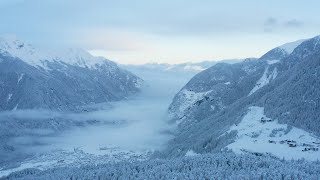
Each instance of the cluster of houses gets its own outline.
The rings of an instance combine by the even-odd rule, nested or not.
[[[311,142],[314,144],[310,144],[304,143],[301,145],[305,147],[302,151],[319,151],[319,148],[318,147],[314,147],[314,145],[319,145],[320,143],[316,142]],[[282,144],[286,144],[284,143],[288,144],[289,147],[297,147],[297,142],[293,140],[283,140],[278,143]],[[270,140],[267,142],[271,143],[276,144],[277,142],[273,140]]]
[[[272,140],[267,141],[270,143],[276,144],[276,141]]]
[[[297,147],[297,145],[296,141],[292,140],[283,140],[279,142],[281,143],[279,144],[284,144],[284,143],[288,144],[289,147]]]
[[[318,148],[313,146],[315,145],[303,143],[304,148],[305,147],[302,151],[317,151],[320,149]],[[312,143],[314,144],[318,144],[320,143],[314,142]]]
[[[305,148],[301,151],[318,151],[319,149],[320,148],[311,147],[307,147],[309,148]]]
[[[273,120],[272,119],[268,119],[264,117],[263,116],[260,120],[261,123],[272,122]]]
[[[320,142],[312,142],[312,144],[303,143],[302,146],[305,148],[301,151],[319,151]],[[297,142],[293,140],[282,140],[278,143],[282,144],[286,144],[290,147],[295,148],[293,147],[297,147]],[[266,118],[265,117],[261,117],[260,122],[262,123],[271,122],[274,120]],[[268,140],[268,142],[273,144],[277,144],[277,142],[273,140]],[[300,147],[300,144],[299,145]]]

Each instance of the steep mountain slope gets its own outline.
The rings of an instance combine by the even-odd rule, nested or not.
[[[123,99],[139,91],[142,80],[138,77],[129,72],[118,67],[114,62],[98,57],[94,57],[82,50],[78,50],[70,49],[60,55],[52,55],[41,52],[30,45],[18,40],[12,39],[0,38],[0,82],[1,86],[0,93],[0,110],[31,109],[36,108],[40,108],[63,111],[76,111],[81,110],[81,106],[91,104],[119,100]]]
[[[268,64],[262,61],[258,61],[254,59],[246,59],[243,63],[231,64],[220,63],[200,73],[190,80],[186,85],[175,97],[169,108],[169,111],[172,115],[174,119],[179,120],[176,122],[185,122],[184,119],[195,121],[197,121],[205,118],[211,114],[218,112],[241,97],[248,95],[254,84],[264,72],[264,68]],[[186,123],[190,125],[190,122]]]
[[[265,94],[259,103],[265,107],[266,114],[272,118],[277,119],[282,123],[287,123],[315,133],[319,135],[320,125],[320,83],[319,79],[320,69],[320,36],[306,41],[296,48],[288,58],[283,59],[283,69],[289,69],[282,74],[275,82],[271,84],[270,89],[268,88],[262,92],[269,91],[271,92]]]
[[[309,136],[309,132],[319,135],[320,123],[319,114],[320,108],[319,95],[320,89],[318,85],[320,84],[318,76],[319,72],[319,54],[320,50],[319,45],[319,37],[315,37],[302,43],[290,53],[280,47],[273,49],[257,60],[260,64],[256,76],[244,76],[242,79],[247,81],[236,81],[236,86],[218,91],[220,87],[210,82],[218,78],[220,73],[209,74],[210,71],[217,72],[220,67],[217,65],[197,75],[178,93],[169,110],[173,115],[175,121],[178,122],[181,115],[185,116],[182,122],[180,122],[176,137],[169,145],[165,155],[173,156],[178,155],[191,149],[198,153],[220,151],[232,143],[237,141],[240,134],[239,129],[230,130],[231,127],[239,125],[250,110],[250,108],[256,106],[264,108],[263,114],[258,118],[267,117],[272,121],[276,121],[288,124],[290,128],[276,129],[283,126],[275,125],[271,132],[267,137],[273,142],[272,136],[287,138],[295,138],[290,131],[292,126],[299,128],[300,136]],[[214,96],[207,94],[198,98],[195,102],[210,100],[200,106],[196,103],[189,103],[188,96],[183,95],[188,87],[194,87],[196,92],[201,93],[203,89],[207,92],[215,91],[220,93]],[[261,132],[257,133],[253,131],[252,139],[256,143],[262,142],[257,140],[263,137],[263,130],[266,128],[262,128]],[[311,140],[304,140],[299,138],[294,140],[302,144],[312,144]],[[217,111],[207,110],[212,106],[219,103],[223,105],[222,108],[212,108]],[[181,112],[181,107],[185,107],[185,101],[190,109]],[[315,142],[311,148],[316,148],[319,139],[315,136]],[[241,66],[247,62],[242,62],[231,66]],[[226,104],[231,97],[235,97],[231,103]],[[274,143],[268,143],[268,139],[264,139],[269,146]],[[234,73],[241,77],[241,73],[235,72]],[[239,87],[247,87],[246,91]],[[296,144],[293,148],[301,148]],[[229,79],[223,83],[229,84]],[[248,151],[253,149],[248,145]],[[314,154],[314,159],[320,158]],[[283,137],[283,133],[290,134]],[[266,121],[262,120],[258,123],[263,123]],[[242,152],[246,151],[245,146]],[[219,83],[223,86],[222,82]]]

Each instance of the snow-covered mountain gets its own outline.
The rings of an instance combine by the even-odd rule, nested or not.
[[[320,67],[320,36],[308,40],[298,41],[274,48],[258,59],[248,60],[235,64],[218,64],[198,74],[189,81],[175,97],[169,108],[169,112],[172,117],[172,121],[178,124],[178,129],[176,137],[169,145],[165,155],[174,156],[191,150],[196,153],[213,152],[230,149],[236,152],[269,153],[279,157],[284,157],[288,159],[295,158],[320,159],[319,149],[320,111],[320,83],[319,79]]]
[[[0,110],[31,109],[36,108],[40,108],[63,111],[78,111],[82,105],[105,102],[123,99],[139,91],[142,81],[139,77],[119,67],[113,62],[101,57],[94,57],[84,50],[76,49],[69,49],[60,53],[46,53],[25,42],[12,38],[0,38],[0,83],[1,87],[0,92]]]

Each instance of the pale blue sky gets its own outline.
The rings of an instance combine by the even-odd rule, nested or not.
[[[134,63],[157,62],[177,63],[187,61],[195,61],[253,57],[258,57],[273,47],[287,42],[311,37],[319,34],[320,20],[320,0],[310,0],[306,1],[296,0],[211,0],[202,0],[198,1],[192,0],[104,0],[0,0],[0,35],[12,34],[37,46],[49,48],[72,47],[78,47],[83,48],[97,55],[101,55],[121,63]]]

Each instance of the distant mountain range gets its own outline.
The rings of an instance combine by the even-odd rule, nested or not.
[[[204,61],[195,63],[188,62],[190,63],[171,64],[161,63],[150,63],[138,65],[131,65],[133,64],[125,65],[120,65],[120,66],[129,70],[133,72],[144,72],[149,71],[163,73],[169,73],[190,74],[195,74],[204,70],[218,63],[224,62],[225,63],[232,64],[243,61],[241,60],[243,59],[231,59],[227,60],[208,61]]]
[[[143,82],[139,77],[117,66],[116,63],[101,57],[94,57],[84,50],[78,49],[69,49],[60,53],[46,53],[35,48],[31,45],[19,40],[11,38],[0,38],[0,110],[33,109],[46,109],[62,111],[77,111],[82,110],[82,106],[90,104],[120,100],[138,92]]]
[[[216,152],[231,150],[237,153],[267,153],[280,157],[284,157],[288,159],[305,158],[313,160],[320,159],[319,147],[320,143],[319,135],[320,125],[320,36],[309,39],[298,41],[274,48],[258,59],[247,59],[242,62],[234,64],[219,63],[199,73],[190,80],[175,97],[169,108],[169,112],[173,122],[178,125],[176,136],[169,144],[167,149],[163,154],[167,156],[178,156],[191,151],[197,153]]]

